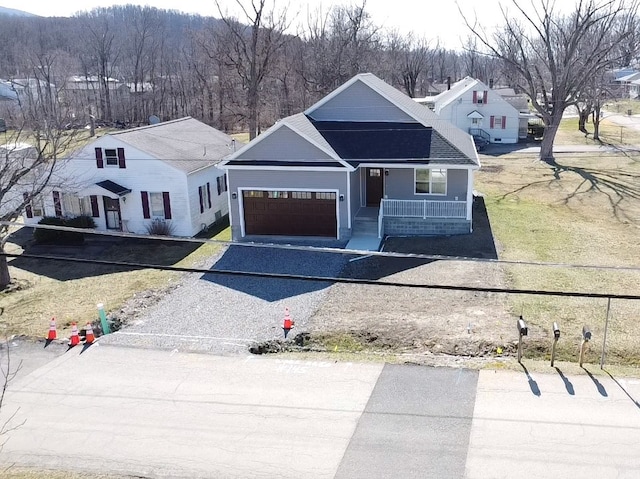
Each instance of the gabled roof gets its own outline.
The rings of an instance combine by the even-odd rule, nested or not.
[[[373,155],[371,159],[375,159],[376,155],[371,148],[370,141],[378,141],[371,134],[358,131],[358,125],[366,125],[368,130],[378,130],[378,135],[382,135],[377,122],[365,121],[358,122],[348,121],[318,121],[313,118],[315,111],[334,98],[347,90],[356,82],[361,82],[405,114],[409,120],[401,122],[396,121],[391,124],[416,125],[405,129],[415,128],[416,132],[403,134],[407,138],[412,135],[420,137],[420,145],[400,139],[394,153],[401,158],[410,158],[426,160],[443,160],[447,163],[475,166],[479,165],[478,157],[471,136],[440,117],[424,106],[417,103],[412,99],[370,73],[358,74],[305,111],[305,113],[283,119],[259,137],[234,154],[225,164],[237,164],[245,162],[239,159],[243,152],[251,148],[264,137],[287,125],[317,145],[322,147],[324,151],[332,153],[332,157],[346,165],[344,154],[361,158],[369,154]],[[431,142],[427,150],[421,150],[420,156],[413,156],[421,146],[426,137],[427,131]],[[328,130],[335,130],[342,127],[343,133],[330,134]],[[364,150],[360,153],[354,153],[356,147]],[[347,135],[351,136],[352,145],[348,144]],[[387,147],[385,155],[391,154],[391,150]],[[383,153],[377,152],[378,157]],[[400,148],[404,142],[404,149]],[[386,141],[399,141],[395,139]]]
[[[623,83],[627,83],[636,81],[636,80],[640,79],[640,72],[635,72],[630,74],[629,74],[616,79],[615,78],[615,82]]]
[[[232,138],[220,131],[190,117],[136,128],[107,135],[134,147],[188,174],[205,167],[217,164],[225,157],[232,153]]]
[[[451,123],[441,118],[427,107],[419,104],[409,97],[371,73],[363,73],[356,76],[333,92],[330,96],[347,88],[352,82],[361,81],[393,103],[425,126],[433,128],[435,133],[434,138],[440,136],[442,140],[468,158],[470,163],[479,164],[476,150],[470,135],[456,127]],[[308,113],[324,101],[322,100],[307,110]],[[431,158],[435,158],[435,152],[431,152]]]
[[[488,86],[476,79],[474,79],[468,76],[453,84],[450,89],[443,92],[435,97],[434,101],[438,109],[443,107],[456,100],[462,94],[472,89],[477,86],[482,90],[489,90]]]

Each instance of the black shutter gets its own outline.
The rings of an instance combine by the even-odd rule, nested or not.
[[[172,218],[171,214],[170,197],[169,192],[163,192],[163,199],[165,215],[165,219],[170,219]]]
[[[200,186],[198,188],[199,193],[199,197],[200,213],[203,213],[204,211],[204,201],[203,188],[204,187]]]
[[[150,214],[149,199],[148,192],[142,190],[141,195],[143,212],[143,216],[146,220],[150,218]]]
[[[97,168],[104,168],[104,165],[102,148],[96,147],[95,149],[95,153]]]
[[[211,197],[210,184],[208,181],[206,184],[207,194],[208,204],[208,208],[211,209],[212,205]]]
[[[25,210],[27,218],[33,218],[33,212],[31,204],[29,200],[29,194],[27,193],[23,193],[23,198],[25,202]]]
[[[92,212],[92,217],[96,218],[99,217],[99,213],[98,200],[96,195],[90,195],[91,208]]]
[[[117,148],[118,164],[120,169],[122,169],[126,168],[126,166],[124,148]]]
[[[60,196],[60,192],[58,191],[53,191],[52,195],[53,195],[54,208],[56,217],[61,217],[62,215],[62,208]]]

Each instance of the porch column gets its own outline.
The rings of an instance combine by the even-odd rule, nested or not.
[[[467,170],[468,174],[467,197],[466,201],[467,203],[467,211],[466,218],[468,221],[472,221],[472,217],[473,195],[473,178],[474,172],[471,168]]]

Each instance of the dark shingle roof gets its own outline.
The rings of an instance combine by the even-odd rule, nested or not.
[[[385,159],[406,159],[429,158],[432,130],[419,123],[371,122],[352,122],[318,121],[311,120],[316,129],[340,157],[346,160]]]

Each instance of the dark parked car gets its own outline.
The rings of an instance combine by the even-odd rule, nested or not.
[[[481,151],[485,149],[489,142],[488,140],[482,137],[478,136],[474,136],[473,138],[475,146],[477,151]]]

